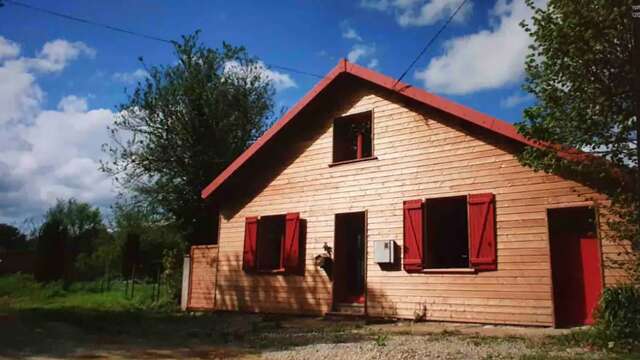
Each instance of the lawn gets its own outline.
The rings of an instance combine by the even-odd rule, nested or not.
[[[329,359],[333,360],[358,358],[379,359],[422,359],[426,358],[455,359],[595,359],[615,358],[624,359],[640,358],[639,354],[631,354],[592,349],[579,343],[575,335],[551,336],[548,329],[531,329],[454,324],[401,322],[397,323],[374,324],[363,321],[331,321],[320,318],[232,313],[195,314],[179,312],[166,301],[152,302],[152,285],[137,284],[134,298],[126,298],[123,283],[114,282],[110,290],[101,292],[100,283],[76,284],[65,290],[61,284],[40,285],[27,276],[0,277],[0,358],[140,358],[151,359],[168,358]]]

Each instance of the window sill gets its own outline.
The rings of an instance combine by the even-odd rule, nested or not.
[[[424,269],[420,272],[422,273],[435,274],[474,274],[477,272],[475,268],[434,268],[432,269]]]
[[[328,166],[331,167],[346,164],[354,163],[364,161],[372,160],[376,160],[379,158],[376,156],[372,156],[370,157],[366,157],[358,159],[353,159],[335,162],[329,164]]]

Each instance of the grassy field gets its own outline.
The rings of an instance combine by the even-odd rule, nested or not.
[[[100,283],[75,284],[66,289],[59,283],[44,285],[34,282],[30,276],[0,276],[0,358],[41,359],[100,358],[141,358],[148,359],[171,358],[194,358],[198,359],[221,358],[314,359],[389,358],[420,359],[425,358],[460,359],[639,359],[640,354],[608,349],[592,348],[582,342],[578,333],[562,336],[548,336],[544,329],[528,331],[537,336],[519,335],[504,335],[513,330],[475,325],[456,326],[436,323],[420,323],[371,324],[363,321],[329,321],[319,318],[231,313],[191,314],[177,311],[176,305],[166,301],[152,302],[152,285],[137,284],[134,298],[125,297],[123,283],[114,282],[110,290],[100,292]]]
[[[62,282],[54,282],[47,284],[41,284],[33,280],[32,276],[19,274],[17,275],[0,277],[0,311],[9,312],[35,310],[59,310],[72,309],[76,311],[90,311],[125,312],[159,308],[171,309],[164,296],[159,302],[154,303],[152,293],[153,289],[151,284],[136,283],[133,297],[125,297],[125,283],[121,281],[111,281],[107,290],[107,284],[99,281],[73,283],[68,288],[64,287]]]

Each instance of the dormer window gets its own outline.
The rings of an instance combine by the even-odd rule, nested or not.
[[[335,119],[333,125],[333,163],[356,160],[365,159],[373,157],[372,138],[372,111],[360,113],[345,116]]]

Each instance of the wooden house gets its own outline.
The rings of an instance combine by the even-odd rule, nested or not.
[[[218,245],[205,248],[209,261],[204,268],[196,253],[192,259],[190,307],[220,310],[321,315],[334,312],[371,316],[465,322],[558,326],[591,323],[593,310],[602,288],[622,279],[623,274],[606,266],[608,256],[615,256],[619,245],[604,241],[598,209],[607,199],[583,184],[522,166],[514,156],[530,143],[509,124],[352,63],[343,60],[201,193],[220,207]]]

